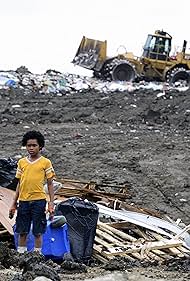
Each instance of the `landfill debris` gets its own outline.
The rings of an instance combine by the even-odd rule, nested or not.
[[[183,229],[176,225],[159,218],[123,210],[114,210],[101,205],[97,205],[99,208],[99,213],[112,218],[112,223],[101,223],[101,215],[97,228],[94,247],[96,257],[102,261],[106,259],[108,260],[112,259],[116,256],[126,256],[129,258],[142,260],[143,259],[147,259],[156,260],[162,262],[166,259],[170,259],[174,256],[181,258],[190,256],[190,246],[189,242],[190,236],[187,231],[190,228],[187,226]],[[118,223],[113,222],[114,218]]]
[[[98,208],[98,220],[94,240],[92,257],[100,263],[111,265],[111,263],[114,270],[114,261],[118,258],[125,258],[131,263],[146,261],[150,263],[156,262],[161,265],[176,258],[179,260],[189,259],[190,255],[190,236],[188,232],[190,226],[182,225],[181,219],[175,223],[169,218],[167,222],[158,212],[147,209],[139,208],[134,205],[128,205],[126,201],[127,197],[132,195],[127,190],[126,186],[107,183],[108,190],[110,187],[117,192],[106,192],[101,190],[103,185],[105,190],[106,184],[100,183],[67,179],[56,180],[57,189],[55,189],[55,203],[57,207],[63,206],[68,198],[72,201],[74,197],[79,198],[77,202],[86,204],[90,198]],[[33,280],[60,280],[59,273],[66,274],[87,272],[87,266],[76,263],[73,259],[63,260],[62,265],[57,265],[57,268],[51,264],[51,260],[45,262],[42,256],[34,252],[30,253],[26,252],[22,258],[18,258],[18,254],[14,255],[15,265],[19,266],[23,273],[16,273],[11,280],[14,281],[20,280],[25,281],[30,279]],[[1,239],[7,235],[14,235],[11,229],[15,223],[15,219],[11,220],[6,216],[11,201],[9,196],[13,196],[14,191],[2,187],[0,197],[1,209],[0,218],[0,235]],[[4,248],[0,247],[0,252],[2,264],[9,268],[7,260],[10,260],[10,252],[5,253]],[[120,263],[121,268],[126,263]],[[66,219],[69,225],[69,218]]]
[[[66,179],[62,179],[63,187],[57,191],[55,200],[59,202],[68,196],[80,196],[93,199],[97,204],[99,211],[99,221],[97,225],[94,247],[94,257],[104,263],[113,259],[118,256],[125,256],[131,260],[154,260],[163,263],[166,259],[170,259],[176,256],[179,258],[188,257],[190,256],[190,236],[188,233],[188,225],[182,228],[173,222],[167,221],[154,211],[142,209],[134,206],[128,206],[125,201],[129,193],[121,194],[126,196],[126,198],[120,197],[117,192],[109,195],[97,190],[101,188],[95,183],[82,182]],[[130,208],[134,208],[132,212]],[[122,191],[121,186],[119,191]],[[85,190],[89,190],[89,193]]]
[[[16,87],[18,82],[19,82],[19,81],[18,77],[13,73],[15,72],[9,73],[11,72],[2,72],[4,71],[0,72],[0,89],[5,88],[12,87]]]
[[[140,81],[139,83],[135,83],[122,81],[103,81],[93,77],[82,76],[74,74],[66,73],[61,73],[57,71],[53,70],[49,70],[42,74],[34,74],[27,70],[27,68],[21,67],[15,71],[5,72],[0,72],[0,89],[5,89],[13,87],[16,88],[23,88],[34,91],[44,94],[52,94],[63,95],[71,93],[79,93],[94,90],[98,92],[105,93],[121,92],[128,91],[129,93],[139,89],[151,89],[155,91],[163,91],[160,93],[158,93],[158,97],[164,96],[167,90],[167,93],[174,88],[168,85],[166,87],[165,83],[151,82]],[[178,91],[186,91],[189,87],[179,84],[175,89]]]
[[[36,278],[32,280],[34,281],[51,281],[53,280],[46,277],[42,276],[38,277],[36,277]]]
[[[127,205],[125,201],[129,195],[125,186],[125,193],[122,193],[122,186],[119,187],[121,194],[117,192],[108,194],[97,190],[102,188],[97,183],[91,182],[83,182],[66,179],[62,179],[63,188],[60,188],[56,193],[56,201],[60,202],[65,198],[72,196],[80,196],[83,198],[91,198],[94,202],[95,200],[99,210],[99,221],[97,225],[94,247],[94,257],[103,262],[109,261],[117,256],[125,256],[132,260],[155,260],[161,262],[161,263],[176,256],[179,258],[190,256],[190,236],[188,232],[188,226],[181,227],[171,220],[167,221],[157,212],[129,205]]]
[[[52,115],[46,116],[48,121],[52,120],[56,110],[63,114],[64,118],[57,117],[57,120],[63,123],[63,127],[65,128],[65,120],[75,120],[77,129],[75,129],[73,123],[70,130],[66,130],[66,134],[62,137],[63,131],[57,130],[55,125],[56,130],[52,129],[46,131],[47,135],[46,136],[50,143],[55,140],[57,149],[58,145],[61,144],[63,149],[56,154],[52,153],[53,157],[56,158],[56,166],[61,169],[57,171],[61,174],[62,172],[62,165],[65,164],[61,161],[72,160],[69,153],[66,158],[61,157],[62,151],[69,149],[74,145],[78,144],[80,148],[76,150],[77,156],[80,151],[81,155],[79,158],[78,166],[83,165],[82,158],[84,152],[81,149],[82,145],[86,144],[85,140],[90,140],[95,138],[98,136],[93,134],[90,122],[98,122],[95,120],[100,120],[108,123],[109,133],[119,134],[122,130],[129,137],[130,142],[126,142],[129,149],[134,150],[137,144],[137,139],[140,139],[143,144],[143,139],[140,130],[141,126],[146,133],[145,126],[150,130],[150,134],[157,134],[159,135],[163,133],[163,142],[160,142],[160,147],[155,146],[160,151],[162,146],[165,149],[170,151],[176,147],[180,136],[179,125],[187,129],[188,127],[189,112],[188,105],[188,93],[179,94],[178,91],[179,87],[172,91],[171,93],[169,88],[163,89],[162,84],[156,83],[160,88],[155,88],[155,92],[150,88],[144,94],[144,91],[132,91],[138,87],[143,87],[147,84],[142,82],[137,85],[132,83],[127,85],[128,91],[118,95],[118,91],[110,95],[107,95],[112,92],[108,90],[109,85],[113,85],[112,83],[108,83],[92,78],[88,78],[85,80],[90,81],[88,88],[90,89],[96,86],[100,89],[89,92],[88,96],[85,92],[89,90],[76,90],[71,86],[69,91],[65,90],[67,80],[58,80],[58,83],[53,82],[48,84],[48,82],[41,86],[41,80],[35,84],[31,81],[24,78],[31,77],[33,76],[30,72],[16,73],[19,78],[19,82],[15,88],[5,86],[6,90],[2,90],[0,96],[2,104],[1,115],[2,129],[5,128],[2,132],[2,141],[9,139],[13,148],[16,140],[21,133],[20,129],[24,131],[35,126],[43,120],[44,114],[51,114],[52,110]],[[127,200],[134,195],[130,192],[134,192],[130,185],[131,179],[124,181],[122,177],[118,176],[118,173],[122,173],[128,176],[129,170],[136,171],[141,171],[142,167],[146,167],[149,160],[147,157],[148,153],[146,151],[144,157],[147,161],[143,162],[145,165],[138,163],[140,158],[135,155],[136,160],[130,155],[126,161],[121,161],[125,159],[121,154],[113,153],[109,153],[110,151],[105,149],[105,153],[107,153],[111,161],[111,156],[118,168],[117,172],[104,174],[102,171],[102,167],[98,161],[97,169],[93,171],[98,175],[93,177],[92,170],[84,169],[79,169],[81,174],[80,175],[76,173],[76,177],[81,176],[88,178],[89,174],[93,179],[98,179],[98,183],[92,184],[88,191],[89,182],[77,183],[61,182],[63,186],[57,191],[56,197],[56,201],[75,196],[79,196],[83,198],[87,198],[112,209],[117,211],[126,208],[125,210],[129,211],[142,212],[151,216],[158,216],[158,210],[164,213],[170,209],[164,208],[166,204],[170,205],[172,202],[166,199],[168,194],[166,193],[166,198],[161,202],[166,201],[165,205],[163,204],[163,209],[159,207],[162,205],[154,203],[154,206],[150,204],[152,209],[155,205],[157,211],[148,210],[143,208],[143,204],[149,207],[147,203],[145,190],[141,186],[143,196],[136,196],[132,200]],[[128,260],[130,259],[134,258],[135,262],[148,260],[151,266],[156,259],[157,258],[147,258],[146,254],[146,252],[143,247],[145,245],[149,242],[149,233],[153,230],[143,229],[143,236],[145,232],[145,241],[142,241],[140,252],[128,254],[124,253],[116,255],[112,254],[111,259],[104,256],[104,252],[98,253],[94,252],[94,260],[99,264],[98,260],[104,262],[107,264],[111,264],[111,262],[117,258],[125,257],[127,262],[124,264],[129,264]],[[138,232],[140,227],[128,222],[118,220],[101,213],[100,218],[101,222],[130,235],[138,240],[144,238],[138,234]],[[79,105],[82,113],[79,121],[84,128],[83,130],[78,125],[76,115],[71,119],[65,112],[66,108],[71,112],[72,107],[67,107],[68,102],[73,102],[74,98],[76,103],[73,103],[74,109]],[[188,205],[188,196],[179,189],[178,188],[174,189],[172,187],[173,193],[178,194],[175,197],[176,202],[180,202],[180,206]],[[169,260],[176,257],[178,264],[182,259],[186,259],[186,257],[179,257],[176,255],[172,254],[170,248],[160,249],[160,257],[162,257],[162,252],[164,252],[163,256],[165,261]],[[4,225],[0,224],[0,234],[1,240],[9,240],[11,236]],[[170,125],[171,127],[175,124],[175,131],[171,131],[171,139],[165,138],[170,132],[162,130],[162,123],[164,127]],[[12,144],[12,137],[11,131],[14,126],[15,122],[21,122],[15,136],[15,140]],[[52,85],[56,85],[57,92],[46,95],[45,89]],[[89,110],[89,115],[86,116],[86,109],[84,106],[80,106],[80,100],[83,105],[86,105],[85,100],[86,99],[88,103],[93,104],[92,109]],[[97,158],[100,153],[102,157],[101,160],[108,162],[104,155],[104,150],[92,150]],[[174,213],[175,219],[178,217],[187,215],[187,221],[188,219],[188,212],[186,208],[183,208],[184,213],[178,212]],[[2,215],[7,219],[7,212],[4,206],[4,200],[1,200],[1,205]],[[26,151],[16,150],[13,153],[14,157],[20,158]],[[108,108],[107,105],[117,105],[117,108],[110,106],[108,110],[113,112],[117,112],[117,115],[110,115],[103,111]],[[188,149],[188,129],[183,136],[183,140],[187,145]],[[104,182],[109,182],[111,186],[107,185],[102,186],[99,184],[103,177]],[[122,186],[122,184],[114,187],[116,180],[119,184],[125,182],[128,188]],[[11,149],[7,146],[2,149],[2,153],[9,153],[8,149]],[[189,187],[185,180],[183,180],[180,186]],[[166,192],[163,182],[161,181],[158,187],[163,188],[164,192]],[[106,142],[112,144],[112,138],[106,138],[104,143]],[[143,254],[142,259],[135,258],[135,254],[140,254]],[[122,152],[124,154],[126,149],[122,150],[122,146],[120,146],[119,153]],[[137,175],[143,180],[144,174],[141,173]],[[186,225],[182,226],[182,222],[178,222],[179,226],[184,229]],[[59,104],[55,110],[53,105],[56,100],[56,105]],[[36,120],[36,109],[40,111]],[[154,163],[156,167],[160,165],[159,161]],[[184,111],[184,119],[177,117],[182,115]],[[120,270],[119,263],[114,268]],[[52,72],[48,72],[46,76],[50,77]],[[44,103],[46,107],[46,101],[50,107],[44,108]],[[89,147],[83,149],[89,153]],[[136,179],[133,186],[138,186]],[[75,186],[69,188],[69,184],[74,184]],[[150,238],[155,242],[160,241],[156,239]],[[141,204],[138,206],[134,206],[137,202]],[[100,111],[104,113],[104,115],[99,115]],[[66,170],[66,177],[70,175]],[[61,143],[58,139],[61,134]],[[114,245],[111,246],[115,248],[120,246]],[[23,86],[22,81],[21,77],[26,86]],[[76,77],[76,79],[82,79],[82,77]],[[63,98],[57,98],[57,96],[63,96]],[[21,112],[24,117],[20,118]],[[62,75],[55,72],[57,76]],[[163,94],[157,96],[158,92]],[[59,154],[60,158],[54,156]],[[68,165],[68,171],[71,166],[72,165]],[[69,75],[71,79],[74,75]],[[119,87],[123,83],[118,83]],[[14,124],[11,128],[9,124]],[[113,171],[113,166],[111,166],[111,171]],[[112,185],[111,180],[115,180]],[[119,238],[113,236],[121,242]],[[107,251],[105,247],[102,251]],[[106,85],[103,92],[102,88]],[[152,193],[157,195],[156,191]],[[131,112],[129,117],[128,111]],[[152,253],[153,249],[148,252]],[[37,76],[35,74],[32,79]],[[64,99],[68,100],[64,103]],[[148,98],[151,102],[147,102]],[[167,121],[166,117],[170,117]],[[120,135],[116,136],[116,140]],[[106,240],[110,246],[110,242]],[[126,248],[126,240],[124,245]],[[174,249],[178,249],[177,245]],[[132,244],[128,243],[130,247]],[[177,149],[173,152],[176,153]],[[37,94],[41,91],[41,94]],[[107,107],[104,110],[103,107]],[[175,113],[172,116],[171,113]],[[102,140],[102,134],[100,138]],[[86,159],[84,156],[84,162]],[[88,158],[90,162],[92,160]],[[73,168],[73,170],[79,170]],[[152,183],[154,185],[156,181]],[[60,196],[58,194],[60,190]],[[99,245],[97,242],[95,245]],[[129,259],[126,256],[130,256]],[[186,198],[187,202],[184,201]],[[65,95],[69,97],[64,97]],[[41,128],[39,124],[39,129]],[[156,174],[158,178],[160,177]],[[181,238],[179,239],[181,243]],[[189,257],[187,253],[187,258]],[[159,258],[158,261],[160,263]]]

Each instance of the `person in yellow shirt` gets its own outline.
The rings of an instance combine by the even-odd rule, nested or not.
[[[53,218],[54,206],[54,199],[53,178],[55,177],[55,173],[52,164],[50,160],[41,155],[41,151],[45,144],[44,136],[39,131],[29,131],[22,137],[22,145],[27,147],[28,156],[22,158],[18,161],[18,165],[16,173],[16,178],[18,182],[12,205],[9,211],[9,216],[13,216],[17,208],[16,227],[16,233],[19,233],[18,252],[22,253],[27,250],[27,236],[30,231],[32,223],[32,231],[35,238],[35,250],[41,252],[42,238],[42,234],[45,233],[47,221],[46,220],[46,194],[44,186],[46,180],[49,194],[48,211]]]

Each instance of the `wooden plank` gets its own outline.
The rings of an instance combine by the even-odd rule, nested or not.
[[[148,235],[141,229],[138,227],[133,231],[136,233],[140,236],[144,238],[147,241],[154,241],[153,238],[152,238]],[[164,251],[160,250],[152,250],[153,253],[162,258],[166,259],[170,259],[173,257],[170,255],[165,253]]]
[[[1,223],[10,234],[12,235],[14,234],[13,230],[13,226],[15,223],[15,218],[11,219],[9,219],[9,206],[7,206],[4,202],[0,201],[0,221]]]
[[[93,251],[96,252],[107,259],[110,260],[114,257],[111,256],[107,256],[102,250],[101,248],[100,250],[100,247],[94,244],[93,247]]]
[[[183,246],[179,246],[181,247],[177,247],[177,249],[184,253],[188,254],[189,256],[190,254],[190,250]]]
[[[139,245],[138,247],[133,245],[131,245],[131,249],[129,249],[129,244],[128,246],[128,250],[127,247],[124,251],[123,247],[113,247],[108,249],[108,251],[102,251],[107,255],[113,255],[113,256],[129,254],[131,253],[144,251],[145,250],[162,249],[171,248],[179,246],[183,245],[182,244],[182,242],[178,240],[171,240],[167,243],[162,241],[150,242],[146,243],[143,245]]]
[[[71,179],[61,178],[63,179],[59,179],[55,180],[57,181],[64,184],[67,183],[72,183],[70,184],[76,183],[86,185],[97,187],[114,187],[120,189],[118,188],[122,189],[126,189],[125,190],[128,188],[124,185],[118,185],[114,184],[102,183],[98,184],[94,181],[83,181]]]
[[[57,181],[63,183],[63,184],[68,183],[73,183],[84,184],[88,184],[91,182],[87,181],[82,181],[73,179],[63,178],[61,179],[57,179]]]
[[[107,229],[111,231],[123,239],[127,240],[132,242],[138,240],[132,236],[129,235],[125,233],[110,226],[104,223],[98,222],[97,228],[98,227],[102,227],[103,229]]]
[[[122,222],[115,222],[107,223],[105,224],[111,227],[115,228],[119,230],[125,230],[129,229],[131,230],[135,229],[136,226],[135,225],[125,221],[120,221]]]
[[[94,251],[93,253],[93,257],[97,259],[98,260],[103,263],[107,263],[108,261],[108,259],[102,256]]]
[[[123,232],[119,230],[113,228],[109,225],[106,224],[108,227],[105,227],[105,225],[105,224],[104,224],[98,223],[98,227],[99,227],[103,230],[107,232],[107,231],[114,232],[112,233],[116,234],[121,237],[121,235],[123,239],[127,238],[128,239],[132,240],[133,244],[134,243],[136,242],[138,243],[141,241],[139,241],[135,238],[126,234]],[[153,259],[161,261],[163,260],[159,255],[158,257],[156,253],[150,253],[146,256],[150,256]],[[126,242],[123,242],[123,244],[124,246]],[[138,255],[138,259],[140,258]],[[143,242],[142,240],[141,242]],[[142,255],[141,256],[142,258]]]
[[[168,248],[168,252],[169,250],[172,255],[177,255],[179,257],[184,257],[184,255],[176,248],[177,246],[175,247],[172,247]],[[160,235],[157,233],[151,232],[151,236],[152,234],[155,238],[156,239],[160,241],[162,241],[166,243],[171,240],[164,238]],[[182,246],[183,244],[183,243],[182,241],[182,245],[178,245],[178,246]]]
[[[99,245],[94,244],[93,248],[98,252],[100,253],[98,254],[102,254],[103,250],[102,251],[102,246],[108,249],[114,245],[108,243],[102,239],[96,236],[95,239],[95,243],[101,244]],[[131,253],[131,255],[137,259],[141,260],[144,258],[138,253]],[[134,259],[133,260],[135,259],[133,258],[129,255],[126,254],[125,256],[130,259]],[[105,257],[107,256],[105,255],[104,255]]]
[[[107,248],[111,247],[109,246],[111,245],[96,235],[95,238],[95,242],[96,242],[101,245]]]
[[[1,230],[0,232],[0,236],[1,235],[9,232],[5,229],[6,230]]]
[[[126,252],[124,256],[127,257],[131,257],[131,255],[134,260],[134,257],[136,261],[136,259],[141,260],[145,259],[145,257],[143,257],[140,253],[136,252],[134,252],[132,253],[126,254]],[[147,259],[149,258],[147,257],[146,257]]]
[[[96,230],[96,235],[101,236],[99,237],[103,237],[103,239],[116,245],[123,246],[123,242],[120,241],[115,238],[109,234],[107,232],[105,235],[105,232],[101,230],[97,229]]]
[[[129,254],[131,255],[137,259],[142,260],[145,258],[143,257],[142,256],[142,255],[136,252],[134,253],[135,252]],[[128,256],[126,253],[125,256],[127,255]]]
[[[116,192],[109,192],[102,190],[98,190],[98,186],[103,186],[103,184],[97,185],[97,183],[95,182],[90,182],[80,181],[68,179],[58,179],[55,181],[62,183],[64,186],[55,192],[57,193],[55,194],[64,195],[62,194],[66,195],[68,191],[69,195],[70,194],[75,191],[76,192],[74,193],[79,192],[78,194],[89,196],[89,195],[100,198],[104,197],[109,199],[118,198],[125,199],[130,197],[132,196],[128,194],[130,193]],[[123,190],[124,187],[126,192],[126,188],[123,186],[118,186],[116,187],[121,189],[119,190]],[[106,183],[104,186],[108,186]],[[113,185],[109,185],[112,186],[113,188]]]
[[[111,230],[108,235],[107,230],[106,228],[106,233],[101,231],[101,232],[98,231],[97,233],[103,236],[104,240],[107,237],[108,240],[112,243],[116,245],[120,245],[122,247],[110,247],[111,245],[106,242],[106,244],[102,238],[101,240],[101,244],[108,249],[108,250],[113,249],[114,252],[117,251],[117,253],[122,253],[127,246],[125,241],[122,242],[117,239],[113,238],[114,237],[110,238]],[[150,257],[152,259],[159,260],[157,261],[162,261],[164,260],[155,254],[149,252],[148,255],[146,252],[146,256],[147,258]],[[131,253],[134,257],[139,259],[142,260],[145,255],[145,252],[144,255],[137,253],[131,252]],[[137,238],[136,241],[132,243],[134,247],[135,245],[134,243],[136,242],[137,243],[136,247],[139,247],[139,244],[142,242],[144,242],[144,240],[142,241],[137,241]],[[103,228],[101,225],[100,228],[101,226],[103,230]]]
[[[177,247],[175,248],[180,251],[183,255],[184,257],[189,258],[190,256],[190,250],[189,250],[186,248],[182,246]]]
[[[99,245],[94,244],[93,249],[95,251],[100,255],[108,259],[109,260],[113,259],[115,257],[113,256],[109,256],[104,252],[106,251],[103,251],[101,246]],[[129,255],[125,254],[125,258],[126,256],[129,260],[134,261],[136,259],[143,260],[143,257],[138,253],[132,253]],[[97,238],[98,237],[94,238],[97,239]],[[109,244],[109,246],[108,249],[110,246]],[[132,254],[132,258],[131,256]]]
[[[11,190],[4,188],[0,188],[0,222],[8,232],[12,235],[14,234],[13,230],[13,226],[15,223],[15,215],[13,219],[9,219],[9,208],[10,208],[13,201],[13,199],[15,192]]]
[[[15,191],[7,189],[8,188],[0,187],[0,200],[4,200],[2,201],[6,202],[6,204],[10,206],[12,204],[15,193]]]
[[[106,232],[108,234],[112,236],[114,238],[123,243],[127,242],[125,241],[127,240],[120,237],[114,233],[110,230],[99,225],[98,228],[103,231],[104,231],[106,236]]]
[[[80,192],[81,195],[88,195],[95,196],[100,198],[104,197],[109,199],[114,197],[115,198],[126,199],[130,197],[131,195],[124,193],[111,193],[100,191],[98,191],[86,188],[70,187],[69,188],[65,187],[60,189],[54,193],[57,195],[61,195],[66,194],[66,191],[70,192],[75,189],[75,193],[76,191]]]
[[[155,261],[163,262],[164,260],[165,259],[161,257],[154,253],[153,254],[153,250],[151,251],[145,252],[145,253],[147,256],[148,257],[152,260],[157,260]],[[141,253],[142,257],[144,257],[142,250]]]
[[[100,229],[105,231],[107,230],[111,231],[110,233],[110,235],[112,231],[113,233],[118,235],[124,239],[124,238],[128,238],[127,239],[134,242],[138,240],[137,239],[131,236],[129,238],[128,234],[122,232],[122,231],[115,229],[109,225],[108,225],[104,223],[98,223],[98,227],[102,228]],[[159,258],[163,258],[163,257],[167,259],[167,258],[171,257],[171,256],[164,252],[159,249],[153,249],[150,251],[153,251],[153,254],[157,255],[157,260],[159,256]],[[181,257],[184,256],[184,252],[183,255],[178,249],[174,248],[170,247],[172,248],[169,248],[169,251],[173,254],[177,255]],[[155,239],[158,238],[159,238],[159,242],[161,240],[163,240],[163,238],[160,234],[159,236],[156,235]],[[145,235],[142,236],[146,239],[147,239],[147,236]],[[165,242],[168,243],[169,239],[166,239]],[[165,247],[162,248],[165,249]],[[167,248],[168,250],[168,247],[166,247]],[[151,255],[150,253],[149,255]],[[151,233],[152,235],[152,232]],[[123,244],[124,246],[124,243]]]
[[[97,251],[95,252],[101,253],[102,251],[102,245],[98,245],[94,243],[93,245],[93,249]],[[97,242],[97,241],[96,240],[96,242]]]

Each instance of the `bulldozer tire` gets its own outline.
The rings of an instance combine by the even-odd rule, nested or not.
[[[167,82],[172,86],[174,86],[176,82],[182,83],[182,84],[187,86],[188,85],[190,84],[190,74],[185,68],[181,67],[177,68],[175,68],[167,74]]]
[[[132,64],[126,60],[115,59],[105,64],[103,71],[104,78],[108,80],[119,81],[134,81],[136,74],[135,70]]]

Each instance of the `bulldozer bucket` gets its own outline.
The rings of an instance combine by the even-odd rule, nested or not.
[[[100,70],[102,66],[105,61],[106,57],[107,45],[107,41],[102,41],[86,38],[88,37],[83,36],[80,45],[74,58],[72,62],[74,64],[91,70],[98,71]]]

